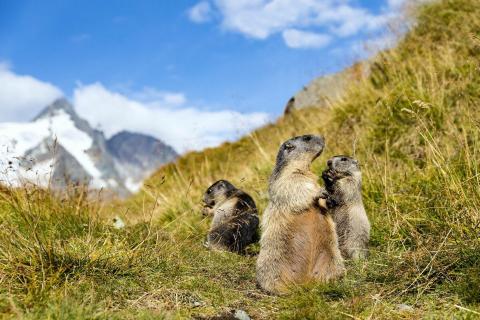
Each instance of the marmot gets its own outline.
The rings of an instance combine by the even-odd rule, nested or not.
[[[284,293],[289,285],[306,283],[312,281],[320,281],[324,282],[342,276],[345,270],[343,259],[339,250],[334,221],[330,214],[320,206],[320,200],[325,194],[325,190],[318,185],[317,178],[310,170],[310,165],[323,151],[325,144],[323,138],[315,135],[305,135],[290,139],[282,144],[277,156],[276,165],[270,178],[269,187],[270,200],[262,218],[262,234],[260,242],[260,250],[257,262],[257,281],[261,288],[270,293]]]
[[[211,227],[207,237],[207,246],[212,249],[221,250],[225,250],[240,253],[250,244],[258,241],[257,231],[259,223],[256,206],[254,201],[248,194],[237,188],[232,184],[225,180],[219,180],[209,187],[205,193],[203,198],[205,205],[203,212],[205,214],[213,215]]]
[[[331,201],[328,202],[329,208],[336,224],[338,239],[341,252],[343,257],[352,259],[365,258],[368,252],[368,246],[370,231],[370,224],[363,204],[361,190],[362,177],[358,161],[350,157],[340,155],[332,158],[327,161],[328,168],[321,174]]]

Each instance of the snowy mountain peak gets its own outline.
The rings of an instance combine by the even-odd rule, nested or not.
[[[79,117],[74,108],[70,102],[64,98],[59,98],[49,105],[42,110],[32,121],[37,121],[41,119],[50,119],[59,115],[64,114],[68,115],[78,129],[85,132],[90,135],[94,134],[96,130],[93,129],[87,121]]]
[[[161,164],[158,160],[159,156],[158,152],[149,154],[149,149],[142,154],[142,164],[128,161],[125,152],[125,148],[132,145],[138,145],[139,140],[124,142],[124,139],[116,139],[114,146],[108,145],[103,132],[92,129],[88,122],[77,115],[72,105],[65,99],[58,99],[44,109],[31,123],[0,123],[0,183],[12,186],[17,186],[29,182],[45,186],[49,185],[58,188],[62,188],[71,183],[78,183],[87,184],[96,189],[102,188],[112,190],[121,195],[136,191],[144,178]],[[152,137],[143,136],[152,146],[162,142]],[[131,175],[121,171],[126,165],[129,167]],[[169,155],[164,158],[169,161],[177,157]],[[123,148],[121,153],[116,151],[115,145]],[[134,150],[129,147],[131,151],[137,153],[139,149]],[[116,159],[119,154],[124,156],[120,159]],[[150,167],[144,164],[151,163]]]
[[[60,112],[58,111],[64,111],[64,112],[72,117],[76,117],[76,114],[72,105],[64,98],[59,98],[49,105],[42,110],[33,120],[34,121],[38,120],[39,119],[46,118],[54,116]]]

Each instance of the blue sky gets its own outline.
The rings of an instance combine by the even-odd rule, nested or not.
[[[35,106],[34,90],[25,88],[23,92],[31,92],[31,101],[19,107],[12,102],[15,91],[0,92],[0,121],[29,120],[50,96],[64,95],[73,101],[81,114],[110,134],[126,126],[125,113],[110,117],[121,104],[113,98],[123,99],[122,104],[130,104],[133,109],[142,107],[148,110],[166,108],[174,119],[176,109],[182,117],[193,116],[206,121],[206,126],[213,126],[206,117],[210,116],[223,123],[244,115],[247,130],[281,114],[286,101],[304,85],[317,76],[339,70],[365,54],[361,49],[364,42],[368,40],[381,46],[385,43],[386,21],[396,16],[402,1],[294,0],[254,0],[158,1],[154,0],[118,1],[44,1],[0,0],[0,62],[12,83],[25,77],[49,88],[49,94],[42,92]],[[197,123],[198,134],[209,141],[176,148],[201,148],[244,133],[244,129],[217,131],[205,131],[201,123]],[[162,132],[145,129],[146,133],[150,133],[166,140]],[[218,116],[228,111],[235,115],[228,118]],[[100,108],[106,109],[97,116],[95,111]],[[112,119],[119,119],[119,125],[111,123]],[[176,127],[183,126],[180,117]],[[102,94],[110,97],[102,102]],[[256,120],[249,124],[249,116]]]

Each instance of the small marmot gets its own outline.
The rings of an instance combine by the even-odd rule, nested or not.
[[[336,224],[337,232],[341,253],[344,258],[354,259],[365,258],[368,253],[368,245],[370,234],[370,224],[363,204],[361,190],[362,179],[360,167],[357,160],[347,156],[340,155],[332,158],[327,161],[328,168],[322,174],[323,179],[329,196],[330,201],[328,202],[329,208]]]
[[[203,198],[205,205],[202,213],[213,216],[211,227],[207,237],[207,246],[212,249],[230,251],[240,253],[250,244],[258,241],[257,231],[259,223],[256,206],[254,201],[248,194],[237,188],[232,184],[225,180],[219,180],[209,187],[205,193]]]
[[[321,208],[320,200],[326,193],[317,182],[317,177],[310,171],[310,165],[323,151],[325,145],[323,137],[312,135],[305,135],[290,139],[282,144],[277,156],[276,165],[270,178],[269,189],[270,200],[262,218],[262,234],[260,242],[260,250],[257,262],[257,281],[260,287],[268,292],[277,294],[286,292],[289,285],[307,283],[313,281],[325,282],[342,276],[345,270],[343,259],[339,250],[334,221],[326,209]]]

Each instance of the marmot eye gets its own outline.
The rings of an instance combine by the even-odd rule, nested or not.
[[[342,157],[341,160],[342,161],[346,161],[349,160],[345,157]]]
[[[295,146],[289,143],[288,142],[285,146],[285,147],[287,150],[291,150],[295,148]]]
[[[210,194],[212,191],[212,189],[208,189],[207,192],[207,194]]]

